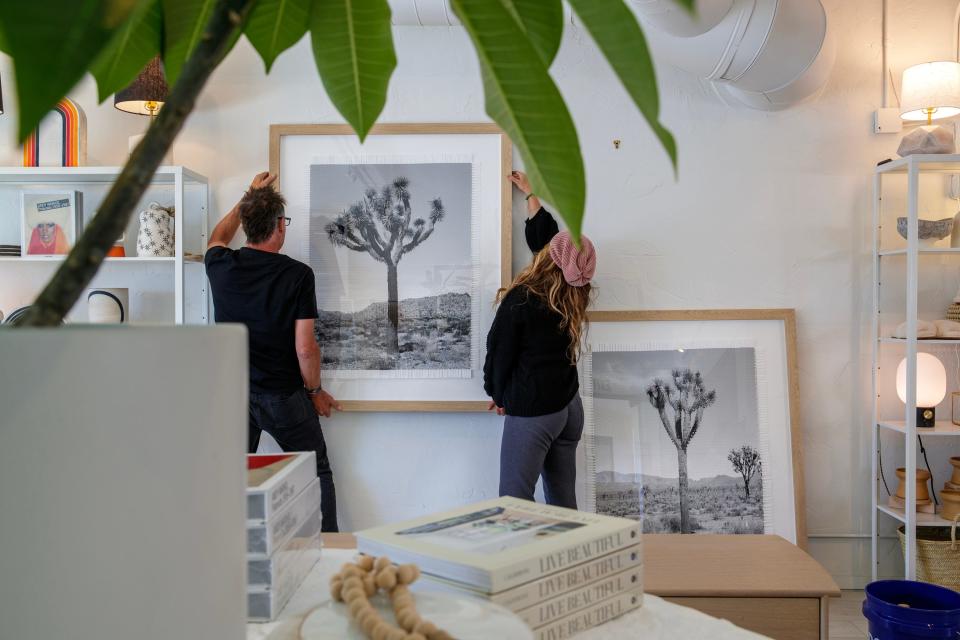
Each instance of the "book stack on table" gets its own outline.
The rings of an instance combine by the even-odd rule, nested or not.
[[[247,507],[248,619],[252,621],[269,621],[276,617],[318,560],[321,543],[320,491],[314,452],[272,455],[248,455]]]
[[[531,627],[537,640],[559,640],[601,624],[641,606],[643,593],[643,562],[640,522],[561,508],[505,497],[402,523],[357,532],[358,550],[368,555],[385,556],[398,563],[416,563],[425,578],[414,585],[419,589],[441,590],[466,596],[486,599],[510,609]]]

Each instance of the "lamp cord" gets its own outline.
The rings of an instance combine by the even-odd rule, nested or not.
[[[931,490],[935,505],[939,507],[939,502],[936,493],[933,475],[932,471],[930,467],[925,448],[922,439],[919,435],[917,436],[920,446],[921,452],[923,456],[926,468],[930,474]],[[882,483],[888,496],[892,495],[888,486],[883,469],[882,456],[882,445],[878,444],[878,448],[877,452],[878,458],[878,466]]]
[[[920,445],[920,449],[924,459],[925,465],[930,475],[931,491],[935,505],[935,506],[939,506],[939,502],[937,498],[934,479],[923,443],[922,439],[918,433],[917,438]]]
[[[880,473],[881,479],[888,497],[892,495],[890,491],[885,478],[883,470],[882,457],[882,445],[878,442],[878,448],[877,452],[878,460],[878,466]]]

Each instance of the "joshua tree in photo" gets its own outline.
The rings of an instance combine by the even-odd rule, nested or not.
[[[745,498],[750,498],[750,481],[755,474],[760,471],[762,464],[759,452],[749,445],[744,445],[739,449],[731,449],[728,455],[728,459],[731,463],[736,471],[741,474],[744,482],[745,492]]]
[[[647,389],[648,400],[658,412],[665,431],[677,450],[678,456],[678,463],[680,514],[680,533],[691,533],[689,518],[687,461],[687,447],[699,428],[705,408],[713,404],[716,399],[716,390],[706,391],[700,371],[694,372],[689,369],[672,371],[672,385],[662,379],[655,379]]]
[[[410,201],[409,182],[405,177],[397,177],[392,183],[383,187],[379,192],[372,188],[367,190],[362,200],[354,204],[325,227],[329,240],[336,246],[341,246],[362,253],[368,253],[373,259],[387,266],[387,295],[388,343],[395,354],[399,354],[399,304],[397,278],[398,265],[403,256],[413,250],[431,236],[437,223],[444,218],[444,209],[440,198],[431,200],[428,218],[413,218]]]

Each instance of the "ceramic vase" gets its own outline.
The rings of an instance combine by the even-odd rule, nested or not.
[[[941,517],[948,520],[953,520],[960,512],[960,490],[944,489],[940,493],[940,498],[942,502]]]
[[[147,209],[140,212],[139,217],[139,228],[137,240],[137,255],[141,257],[169,257],[174,256],[175,246],[175,230],[173,218],[173,208],[163,207],[155,202],[151,202]]]
[[[87,290],[88,318],[89,323],[104,324],[114,324],[125,323],[129,321],[129,290],[125,288],[99,288]]]
[[[950,457],[949,461],[952,467],[952,474],[949,482],[955,485],[960,486],[960,456],[953,456],[955,457]]]
[[[924,469],[917,469],[915,481],[916,485],[915,495],[917,504],[925,504],[931,502],[930,495],[928,489],[928,484],[931,476],[930,472]],[[905,488],[906,472],[906,468],[898,468],[895,473],[900,482],[895,495],[902,500],[906,500]]]

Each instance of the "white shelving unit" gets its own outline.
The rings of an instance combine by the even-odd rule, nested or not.
[[[138,270],[136,278],[149,280],[151,285],[172,294],[163,298],[172,300],[173,313],[166,312],[155,317],[147,316],[139,319],[146,322],[162,322],[171,318],[177,324],[203,324],[209,321],[209,294],[201,257],[206,249],[208,231],[209,185],[206,177],[183,166],[163,166],[158,169],[142,202],[138,204],[137,212],[153,199],[175,206],[175,255],[171,257],[140,257],[136,255],[137,215],[133,215],[126,231],[125,249],[127,257],[107,258],[102,271],[110,270],[116,280],[133,279],[133,270]],[[73,189],[83,193],[82,213],[85,224],[95,214],[100,202],[121,171],[121,167],[90,166],[86,167],[0,167],[0,242],[19,243],[19,194],[21,190],[41,190],[45,188]],[[57,265],[64,260],[65,256],[0,257],[0,277],[20,277],[35,269],[52,276]]]
[[[904,524],[906,539],[904,558],[904,578],[916,580],[916,536],[918,527],[945,526],[951,524],[936,514],[916,513],[916,483],[905,482],[906,510],[880,503],[881,471],[879,465],[881,430],[888,430],[902,435],[904,441],[906,478],[914,478],[917,468],[916,387],[916,357],[919,345],[934,345],[960,347],[960,340],[917,340],[919,299],[919,262],[927,256],[947,257],[960,254],[960,248],[942,247],[921,247],[918,240],[918,228],[921,173],[960,173],[960,154],[949,155],[915,155],[898,159],[876,167],[874,175],[874,207],[873,216],[874,242],[873,333],[875,341],[873,349],[872,386],[874,402],[872,414],[872,509],[871,514],[872,536],[872,579],[877,580],[878,568],[879,514]],[[906,248],[883,248],[883,180],[897,174],[906,178],[906,215],[908,219]],[[906,359],[906,397],[903,420],[888,420],[881,416],[880,399],[893,391],[892,385],[880,386],[881,355],[884,348],[903,354]],[[882,276],[884,269],[905,269],[905,317],[907,325],[907,339],[892,338],[881,322]],[[960,428],[947,421],[940,420],[933,429],[922,429],[921,436],[942,437],[960,436]],[[902,211],[892,215],[905,215]]]

